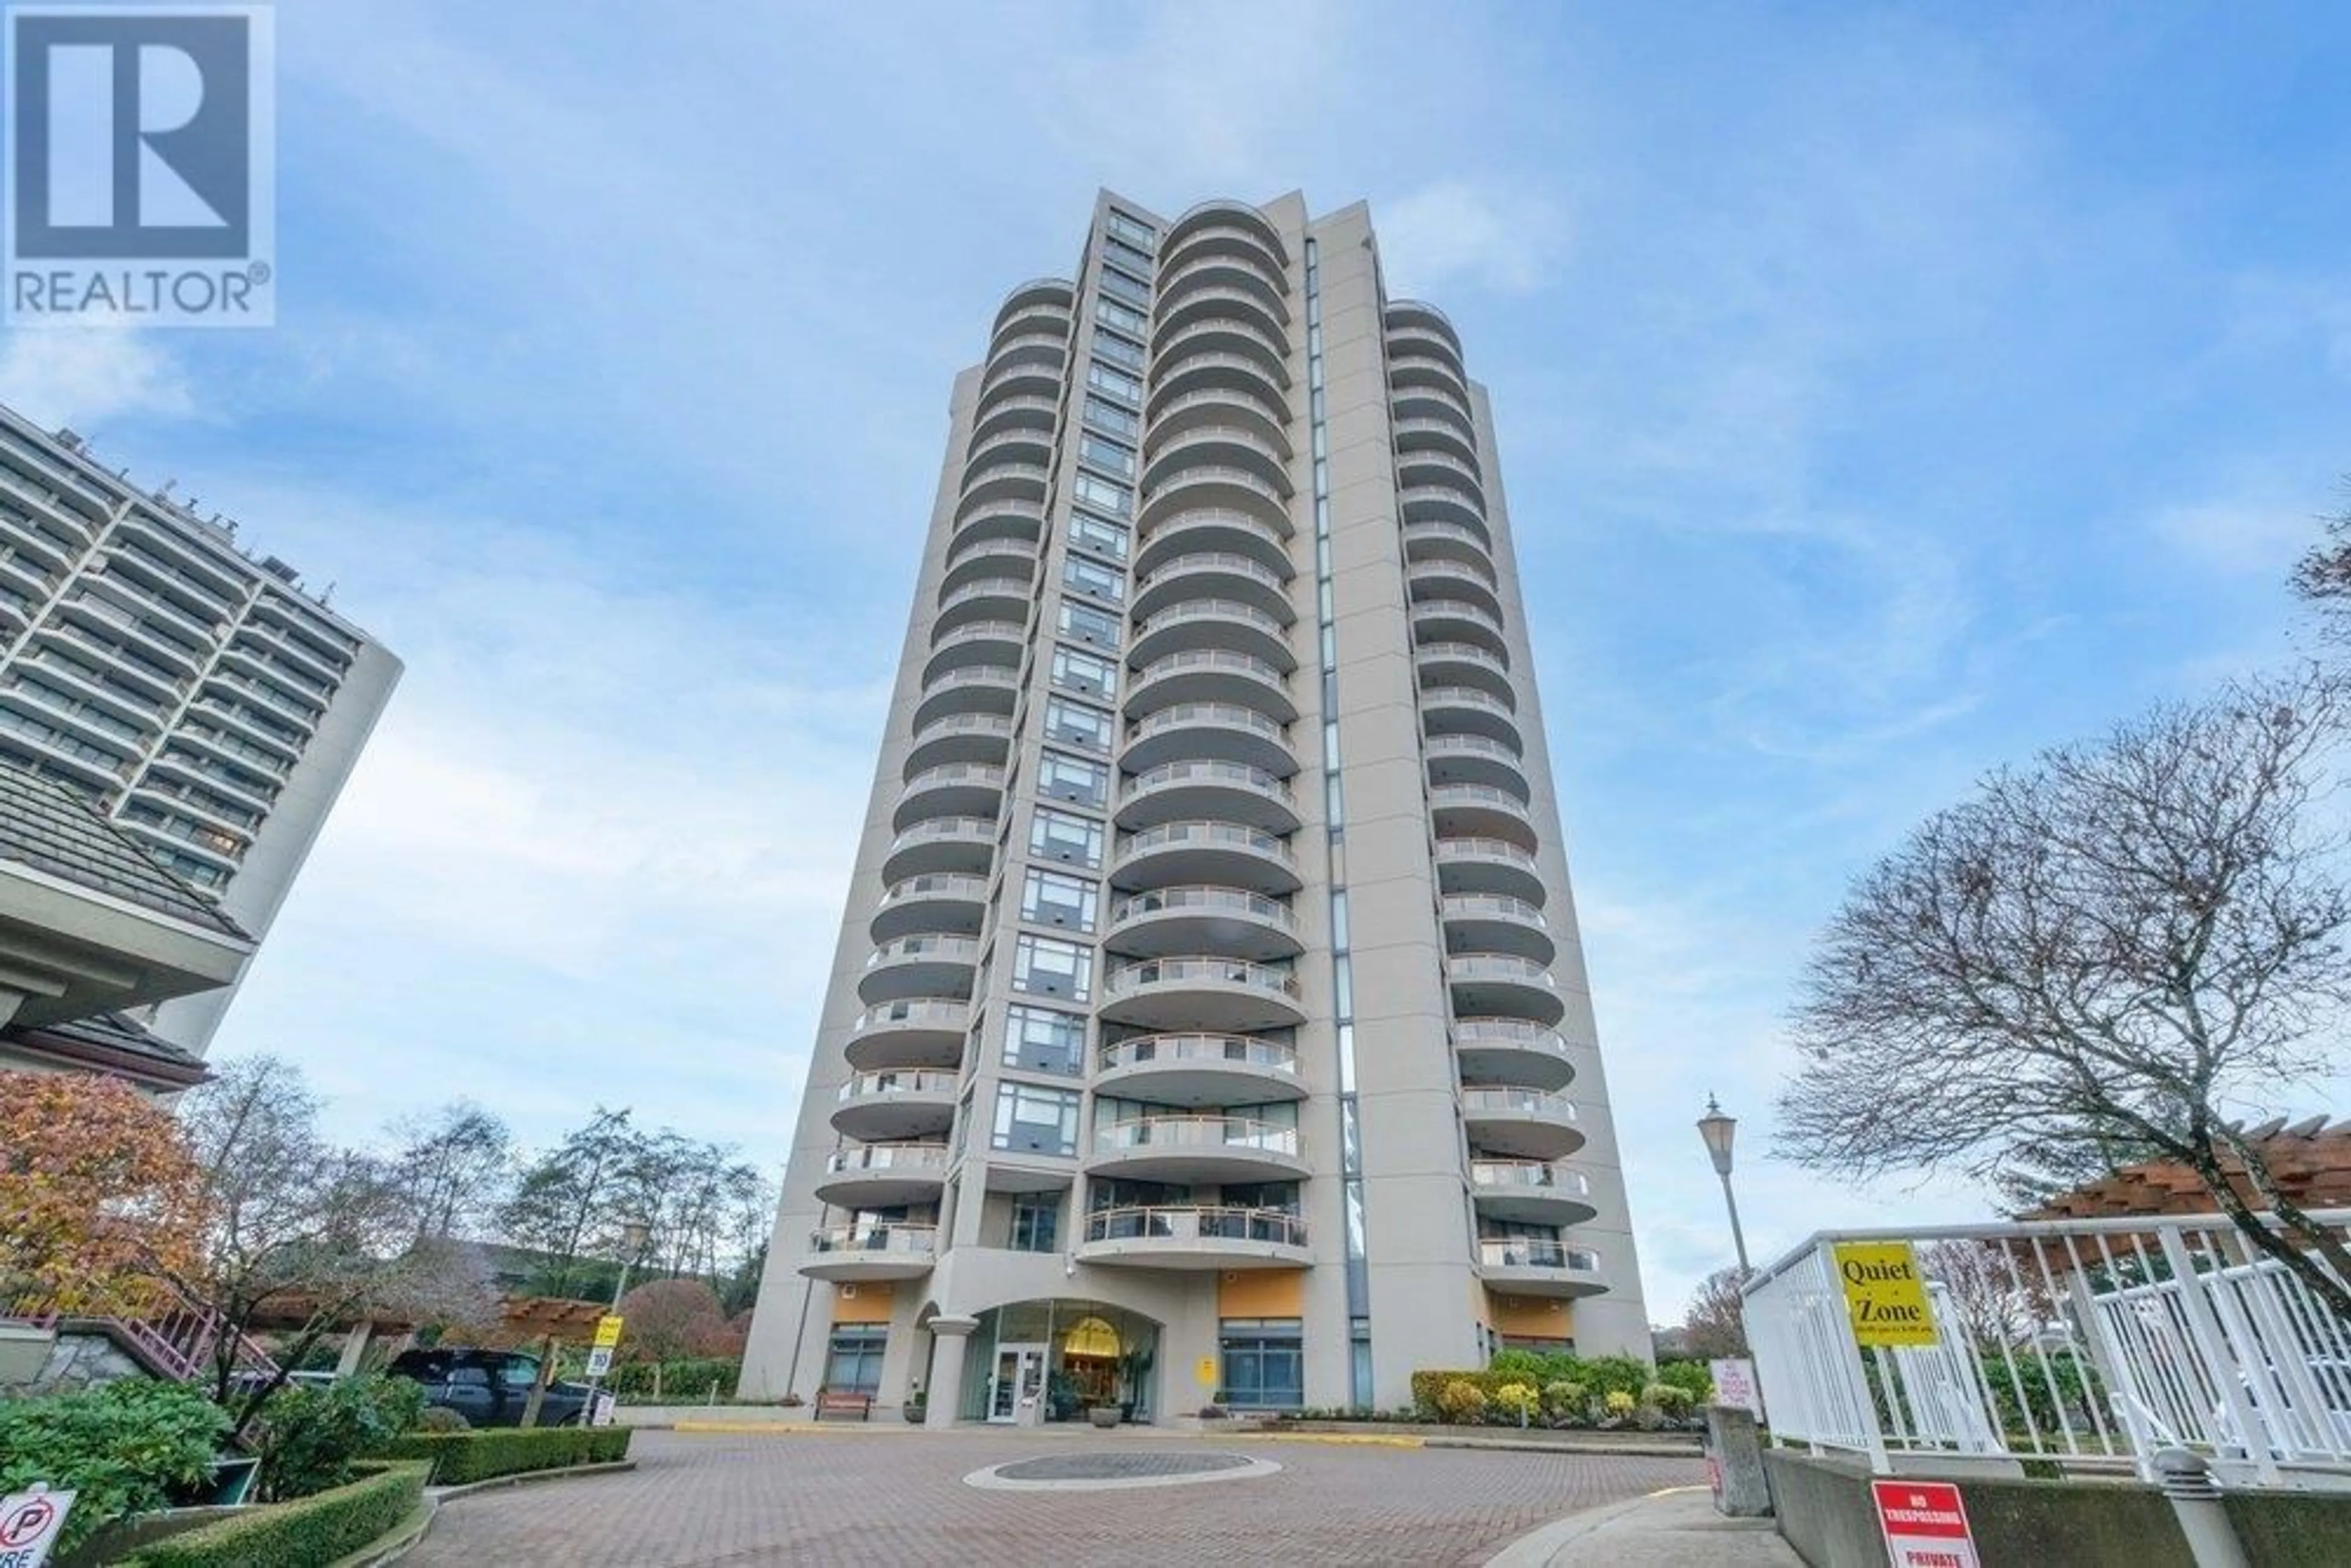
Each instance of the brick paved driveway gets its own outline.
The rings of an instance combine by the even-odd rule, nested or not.
[[[1090,1568],[1093,1565],[1443,1565],[1477,1564],[1514,1537],[1565,1513],[1672,1486],[1703,1482],[1700,1461],[1591,1455],[1548,1455],[1275,1442],[972,1432],[949,1434],[699,1435],[640,1431],[633,1474],[552,1481],[459,1500],[444,1509],[427,1541],[403,1562],[423,1568],[443,1565],[627,1565],[631,1568],[855,1564]],[[981,1490],[962,1484],[970,1470],[1030,1456],[1074,1452],[1081,1445],[1131,1451],[1198,1448],[1248,1453],[1284,1467],[1271,1478],[1186,1486],[1089,1492]]]

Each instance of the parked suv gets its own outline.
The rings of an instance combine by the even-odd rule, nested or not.
[[[440,1347],[405,1351],[392,1360],[388,1374],[415,1380],[424,1388],[428,1403],[458,1411],[474,1427],[517,1427],[539,1370],[539,1357],[527,1353]],[[560,1381],[550,1384],[543,1396],[538,1423],[543,1427],[574,1426],[581,1423],[591,1391],[583,1384]]]

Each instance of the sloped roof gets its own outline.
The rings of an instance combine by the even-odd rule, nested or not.
[[[246,939],[247,935],[192,886],[154,862],[143,848],[69,791],[14,765],[0,762],[0,862],[16,862],[81,886],[211,931]]]
[[[75,1067],[119,1073],[166,1092],[191,1087],[211,1077],[201,1060],[183,1047],[154,1034],[123,1014],[108,1012],[62,1022],[0,1030],[0,1040],[19,1051]]]

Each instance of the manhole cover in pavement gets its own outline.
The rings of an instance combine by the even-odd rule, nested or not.
[[[1281,1468],[1273,1462],[1238,1453],[1202,1451],[1109,1451],[1059,1454],[1008,1462],[971,1473],[965,1478],[967,1484],[985,1489],[1017,1490],[1104,1490],[1125,1487],[1163,1487],[1216,1480],[1238,1480],[1275,1473]]]

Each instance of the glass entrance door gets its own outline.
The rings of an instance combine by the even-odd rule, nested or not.
[[[1022,1400],[1041,1401],[1048,1347],[1041,1344],[998,1345],[987,1417],[992,1424],[1012,1424],[1019,1419]]]

